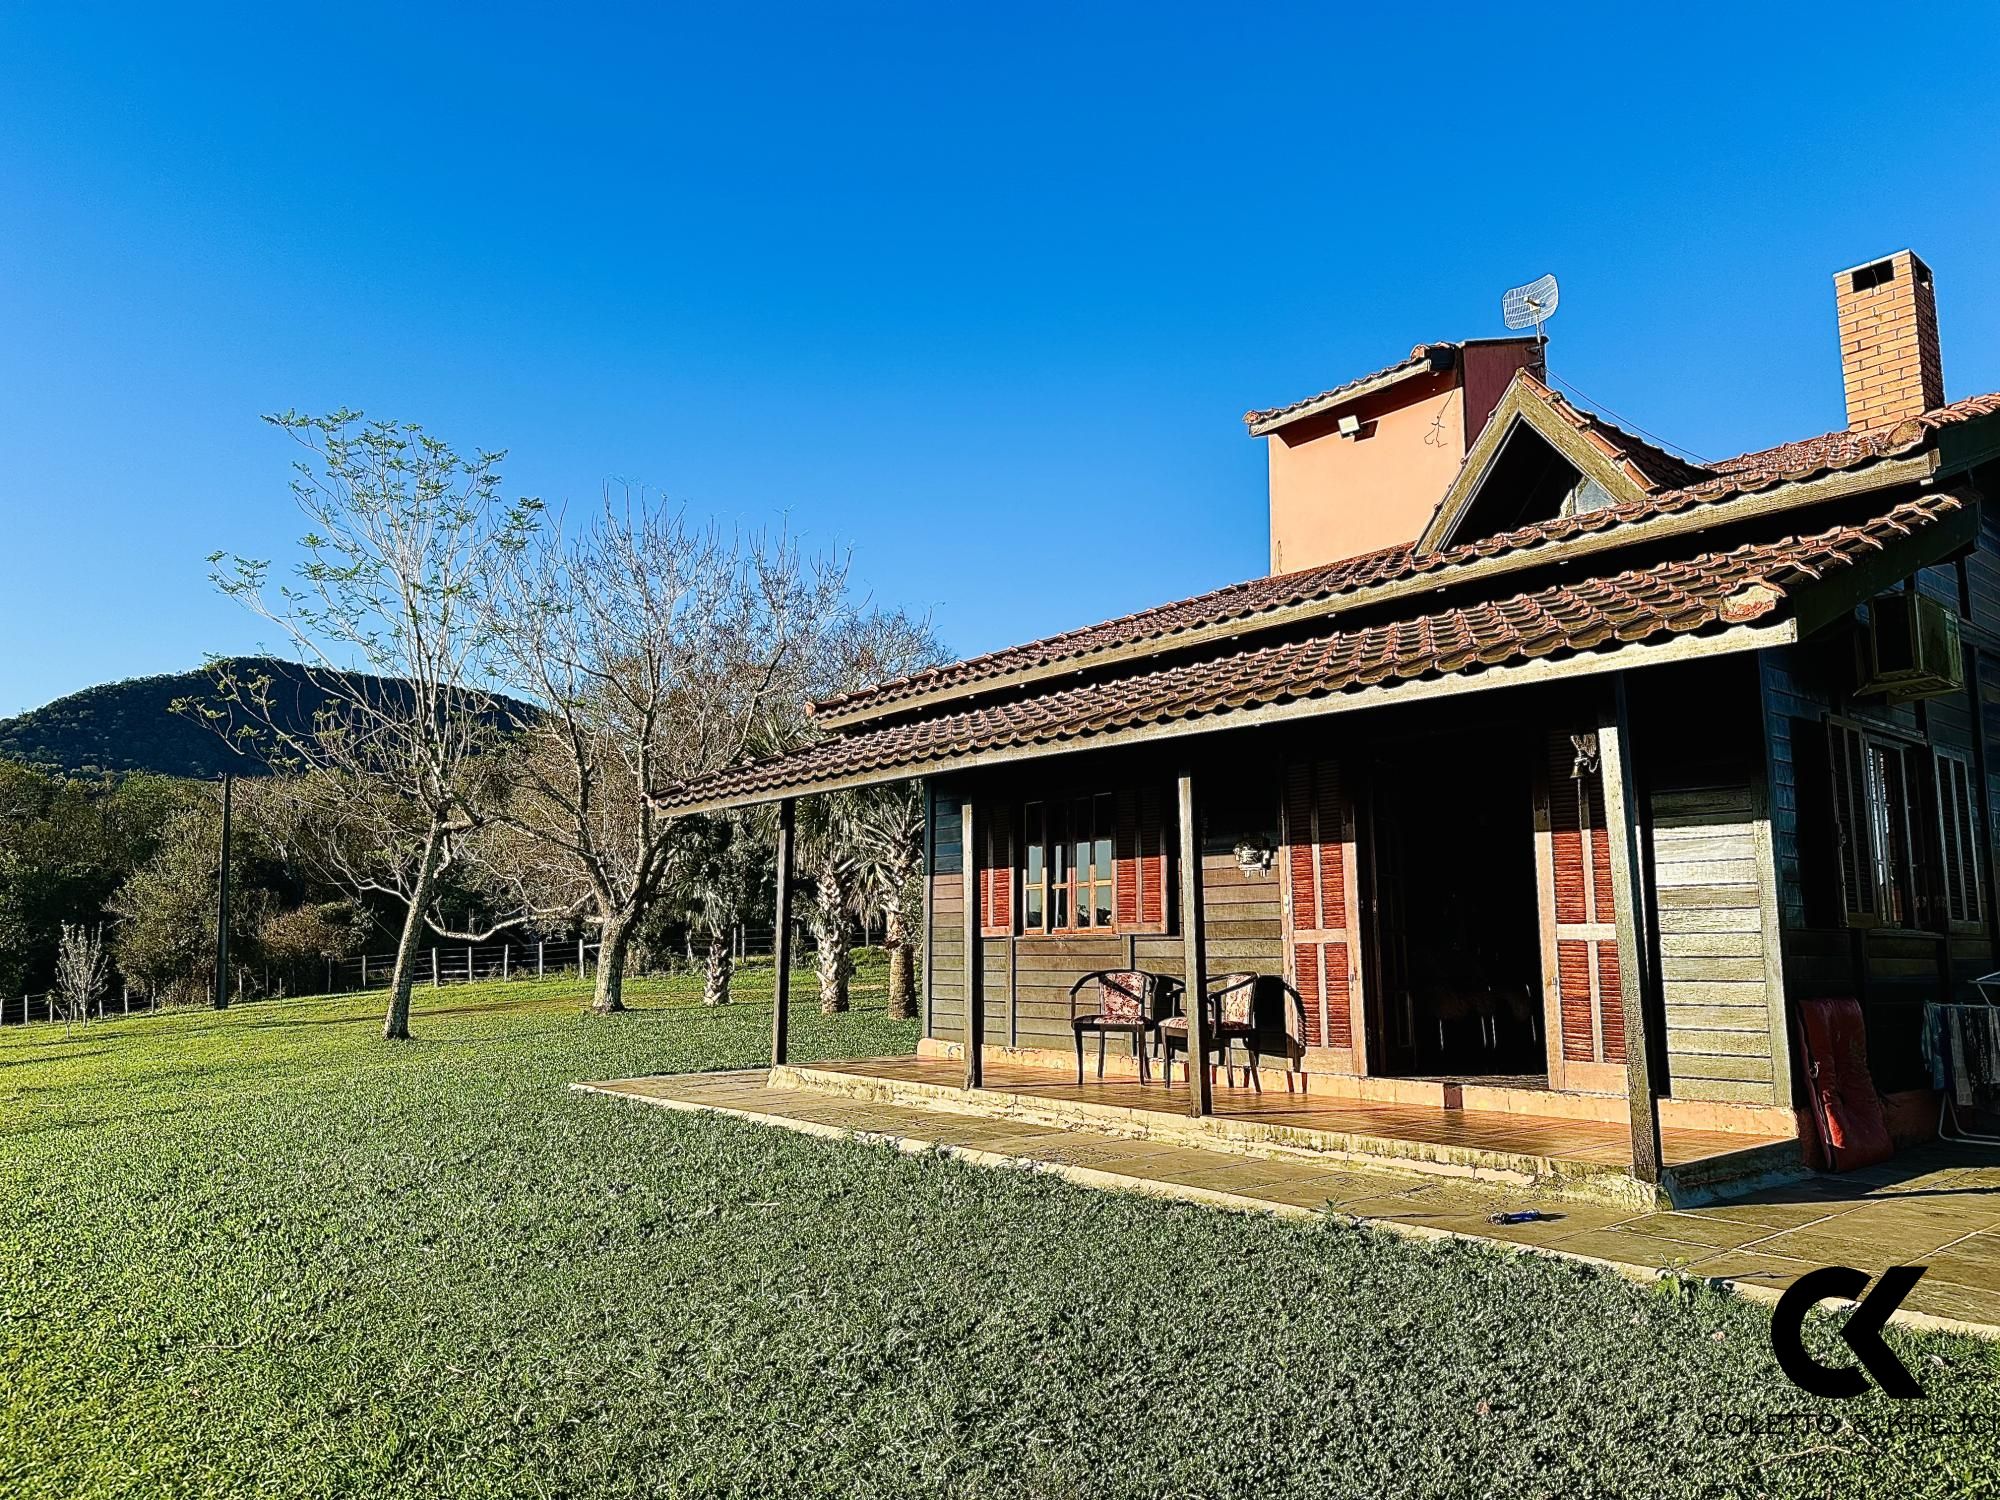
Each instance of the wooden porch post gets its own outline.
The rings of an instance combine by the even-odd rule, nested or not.
[[[1184,1011],[1188,1021],[1188,1056],[1190,1087],[1190,1114],[1198,1118],[1212,1112],[1212,1081],[1207,1063],[1209,1040],[1206,1032],[1205,991],[1206,970],[1202,875],[1192,776],[1184,773],[1178,777],[1178,806],[1181,922],[1183,935],[1185,988]]]
[[[963,902],[963,916],[965,1023],[965,1089],[977,1089],[983,1085],[983,1055],[984,1013],[980,943],[979,898],[974,800],[968,795],[960,798]]]
[[[791,907],[795,818],[795,799],[785,798],[779,804],[776,857],[774,960],[774,1013],[772,1027],[772,1067],[784,1066],[787,1059],[789,986],[791,963]]]
[[[1653,1090],[1652,1028],[1647,1015],[1646,998],[1655,992],[1658,965],[1652,942],[1651,895],[1645,886],[1639,798],[1632,757],[1626,674],[1614,673],[1611,699],[1603,714],[1598,733],[1599,763],[1609,841],[1626,1060],[1633,1175],[1642,1182],[1659,1183],[1663,1169],[1658,1105]]]

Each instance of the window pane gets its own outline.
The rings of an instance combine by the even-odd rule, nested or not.
[[[1069,909],[1070,853],[1068,843],[1068,803],[1053,803],[1048,806],[1047,860],[1049,925],[1053,930],[1069,926]]]
[[[1043,811],[1040,803],[1027,804],[1024,815],[1023,926],[1031,929],[1043,926],[1045,862]]]
[[[1095,887],[1096,895],[1096,924],[1102,926],[1109,926],[1112,921],[1112,885],[1108,882],[1098,882]]]
[[[1904,779],[1904,755],[1899,748],[1871,743],[1867,756],[1875,873],[1882,900],[1882,917],[1891,925],[1905,927],[1913,924],[1907,818],[1907,790]]]

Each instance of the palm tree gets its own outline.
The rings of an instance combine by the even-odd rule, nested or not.
[[[888,961],[888,1013],[892,1019],[910,1020],[917,1014],[912,916],[921,911],[924,817],[920,787],[913,781],[872,788],[856,795],[856,810],[851,825],[863,914],[882,918]]]
[[[861,862],[857,857],[857,825],[862,804],[856,793],[834,792],[807,799],[801,804],[798,833],[800,863],[806,875],[807,893],[803,906],[807,925],[813,937],[821,1013],[829,1015],[843,1013],[850,1009],[849,984],[853,969],[850,921],[859,911]]]
[[[676,843],[668,863],[667,896],[675,912],[688,927],[691,948],[696,934],[705,942],[704,1004],[730,1004],[733,973],[730,934],[748,913],[772,859],[768,835],[754,819],[742,811],[688,819],[677,832]]]

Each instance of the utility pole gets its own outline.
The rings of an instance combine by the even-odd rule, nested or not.
[[[228,923],[230,892],[230,856],[233,778],[225,772],[222,778],[222,804],[216,940],[216,964],[213,1008],[219,1010],[227,1008],[229,1003],[228,982],[229,978]]]

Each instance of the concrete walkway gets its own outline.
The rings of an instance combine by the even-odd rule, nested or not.
[[[1797,1276],[1822,1265],[1845,1263],[1875,1274],[1893,1263],[1928,1267],[1896,1321],[2000,1337],[2000,1149],[1934,1145],[1905,1153],[1882,1167],[1837,1177],[1823,1175],[1705,1207],[1637,1213],[1617,1205],[1537,1199],[1532,1189],[1369,1167],[1266,1158],[849,1098],[809,1088],[773,1087],[762,1069],[576,1084],[578,1089],[671,1109],[719,1113],[820,1136],[881,1141],[911,1152],[938,1150],[975,1163],[1043,1171],[1086,1185],[1299,1217],[1334,1212],[1409,1235],[1472,1237],[1599,1264],[1646,1281],[1668,1270],[1717,1280],[1748,1297],[1770,1301]],[[1534,1208],[1549,1216],[1534,1224],[1492,1225],[1493,1212]]]

